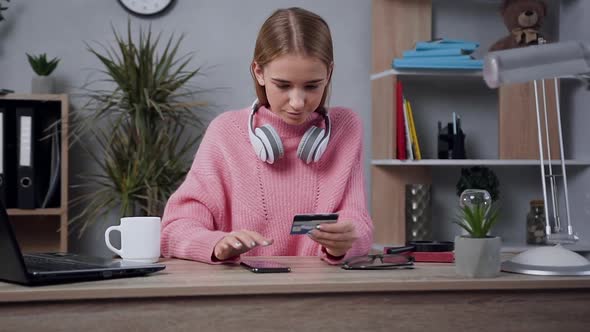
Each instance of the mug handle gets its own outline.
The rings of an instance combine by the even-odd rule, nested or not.
[[[122,226],[109,226],[105,232],[105,242],[108,248],[112,251],[117,254],[121,257],[123,256],[123,251],[114,247],[110,242],[110,238],[109,236],[111,231],[115,230],[121,232],[120,227]]]

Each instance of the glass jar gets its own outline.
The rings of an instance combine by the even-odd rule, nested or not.
[[[479,189],[465,189],[461,194],[459,200],[459,205],[461,209],[467,207],[473,210],[476,206],[482,207],[486,212],[490,209],[492,205],[492,201],[491,196],[487,190]],[[469,235],[468,231],[462,228],[462,235]],[[464,220],[462,220],[463,223],[468,223]],[[489,232],[486,234],[489,235]]]
[[[465,189],[460,196],[459,203],[460,207],[468,206],[472,208],[477,205],[480,205],[487,209],[491,206],[492,202],[491,196],[488,191],[481,189]]]
[[[527,215],[526,230],[527,244],[545,244],[547,239],[545,230],[546,224],[546,220],[544,210],[544,200],[530,200],[530,209]]]

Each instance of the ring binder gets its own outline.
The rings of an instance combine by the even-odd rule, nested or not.
[[[0,202],[6,205],[6,186],[7,186],[5,178],[5,128],[4,130],[5,124],[5,118],[4,114],[5,112],[3,108],[0,108]]]
[[[17,124],[17,148],[18,158],[17,175],[18,179],[17,184],[17,207],[23,209],[35,209],[35,184],[33,163],[34,157],[34,143],[35,139],[34,134],[34,113],[32,108],[16,108]]]

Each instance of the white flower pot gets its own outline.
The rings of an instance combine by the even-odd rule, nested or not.
[[[54,81],[53,77],[47,76],[35,76],[32,78],[31,87],[31,92],[35,94],[50,94],[54,93]]]
[[[465,236],[456,236],[454,245],[455,263],[456,272],[462,276],[474,278],[486,278],[495,277],[499,274],[501,265],[501,259],[500,254],[501,250],[501,241],[500,237],[477,238],[473,238]]]

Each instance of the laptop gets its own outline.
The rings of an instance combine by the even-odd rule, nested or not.
[[[11,225],[4,205],[0,201],[0,280],[30,286],[94,280],[140,276],[159,271],[165,269],[166,265],[157,263],[151,264],[139,263],[120,260],[105,259],[97,257],[85,256],[69,253],[54,253],[22,254]]]

